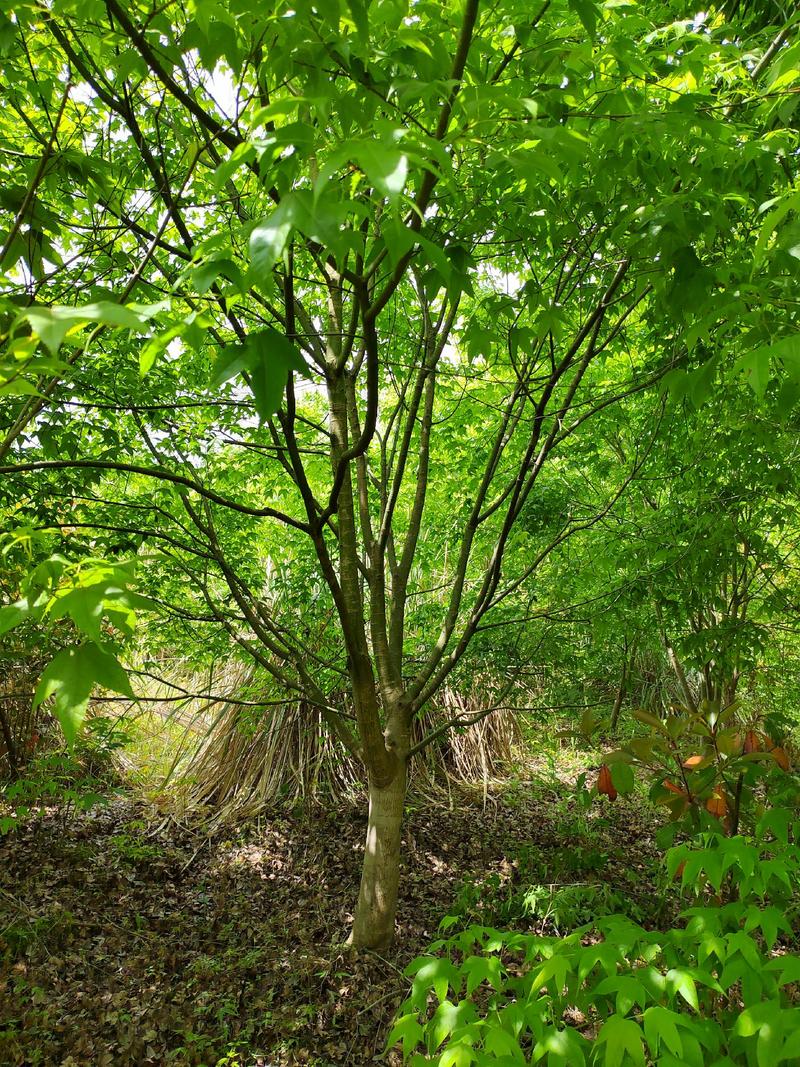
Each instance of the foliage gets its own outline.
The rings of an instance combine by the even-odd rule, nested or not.
[[[42,751],[29,761],[23,773],[0,786],[0,836],[54,808],[58,808],[66,820],[71,812],[84,811],[96,805],[106,803],[116,787],[116,772],[112,761],[113,755],[126,745],[130,739],[126,729],[117,722],[101,716],[90,718],[87,729],[73,748],[67,752],[57,748]]]
[[[793,990],[800,972],[800,958],[779,942],[794,939],[800,904],[796,891],[800,869],[795,785],[784,750],[750,725],[745,733],[733,704],[722,710],[707,700],[697,709],[675,707],[665,721],[643,710],[633,714],[650,732],[632,740],[601,766],[597,789],[612,800],[635,787],[631,764],[644,768],[651,781],[650,798],[667,805],[675,822],[658,835],[668,842],[678,829],[692,835],[667,851],[665,875],[674,892],[675,881],[692,903],[680,913],[681,924],[664,931],[646,930],[621,911],[607,917],[600,900],[588,924],[558,939],[518,931],[528,909],[542,898],[536,887],[517,897],[523,907],[496,911],[499,920],[515,924],[518,932],[506,933],[485,925],[472,925],[430,947],[431,955],[417,959],[407,970],[413,988],[389,1037],[389,1044],[400,1041],[410,1063],[462,1064],[543,1062],[549,1064],[677,1064],[762,1065],[794,1060],[800,1053],[797,1036],[800,1013]],[[441,924],[444,931],[470,915],[464,908]],[[584,727],[595,726],[595,716],[586,713]]]
[[[94,687],[131,697],[115,628],[144,592],[160,613],[148,636],[154,651],[183,643],[203,665],[231,645],[273,677],[283,697],[312,704],[361,768],[383,865],[367,856],[354,939],[381,949],[392,937],[407,766],[434,737],[412,742],[413,725],[448,679],[490,661],[512,697],[530,626],[626,588],[618,618],[594,618],[579,643],[591,650],[593,628],[624,650],[618,712],[639,635],[661,633],[668,656],[693,653],[712,700],[758,664],[768,624],[793,599],[777,573],[785,513],[772,518],[779,489],[793,486],[790,433],[799,400],[797,354],[796,13],[778,29],[737,3],[689,16],[675,0],[552,0],[533,12],[524,0],[435,4],[395,0],[316,4],[217,2],[83,5],[67,0],[52,8],[22,3],[1,18],[0,67],[12,100],[0,117],[2,212],[0,319],[0,509],[9,526],[50,538],[75,587],[34,588],[3,608],[5,624],[66,619],[76,628],[42,675],[34,703],[50,700],[69,739],[76,735]],[[676,447],[657,465],[665,438],[726,389],[715,471],[698,462],[710,434],[703,419],[685,439],[695,477],[690,503],[648,492],[654,481],[676,481],[685,461]],[[593,564],[576,565],[572,544],[619,521],[639,524],[649,552],[627,542]],[[734,433],[737,412],[751,407],[787,428],[774,450],[763,427]],[[758,508],[746,507],[762,453],[768,461]],[[780,595],[750,595],[755,576],[778,585]],[[140,593],[117,573],[136,558]],[[636,481],[644,487],[628,513],[623,500]],[[353,716],[334,698],[346,688]],[[107,577],[81,584],[93,566]]]
[[[457,920],[463,924],[470,925],[480,921],[506,927],[532,926],[541,929],[552,929],[558,934],[575,929],[600,916],[616,914],[625,910],[627,902],[630,912],[642,914],[636,904],[628,903],[620,891],[602,882],[545,883],[524,879],[520,887],[515,889],[504,887],[500,876],[494,875],[480,881],[468,881],[462,885],[447,920]],[[585,866],[591,871],[603,857],[597,856],[584,857]]]
[[[764,733],[762,724],[741,722],[739,706],[734,702],[721,710],[719,704],[705,701],[695,710],[675,705],[664,720],[643,709],[635,709],[632,716],[650,732],[631,738],[623,748],[609,754],[598,775],[597,791],[615,799],[618,792],[629,792],[634,786],[633,766],[645,772],[650,782],[650,799],[667,808],[675,823],[673,834],[680,827],[689,833],[718,828],[720,822],[731,836],[747,821],[751,829],[767,803],[778,806],[783,798],[790,799],[797,787],[785,746],[774,739],[777,721],[767,724],[774,736]],[[594,720],[587,715],[584,725],[591,728]]]
[[[30,622],[64,633],[64,623],[71,623],[66,637],[83,636],[80,644],[66,643],[45,668],[33,698],[34,709],[54,695],[53,712],[61,725],[68,743],[73,744],[85,716],[91,694],[98,686],[134,698],[130,682],[116,655],[121,641],[133,635],[136,609],[149,609],[150,601],[129,588],[133,578],[133,565],[88,558],[72,563],[58,553],[41,561],[24,576],[19,600],[0,608],[0,635]]]
[[[795,883],[799,875],[792,737],[797,722],[800,369],[798,338],[800,13],[783,1],[724,0],[699,13],[674,0],[463,0],[129,1],[0,4],[0,316],[0,734],[10,780],[2,785],[3,877],[30,842],[115,789],[113,766],[132,735],[95,711],[148,700],[150,727],[165,706],[221,712],[221,725],[188,768],[201,805],[258,816],[275,796],[325,794],[324,833],[272,819],[267,859],[247,841],[192,881],[192,867],[212,836],[173,847],[112,812],[98,852],[77,879],[98,910],[119,898],[125,919],[92,927],[91,909],[51,907],[50,888],[70,898],[45,854],[38,912],[9,889],[11,978],[0,982],[19,1006],[6,1031],[17,1063],[30,1061],[30,1033],[50,1034],[33,1057],[61,1062],[42,984],[28,980],[25,961],[61,949],[77,976],[48,986],[55,1000],[83,986],[72,939],[93,943],[106,973],[149,993],[186,980],[155,1029],[115,991],[101,1009],[121,1049],[139,1062],[236,1061],[274,1027],[283,1057],[316,1009],[291,983],[318,989],[320,943],[340,942],[347,920],[355,947],[389,950],[406,847],[407,928],[433,923],[414,909],[429,881],[458,897],[434,953],[412,966],[412,996],[393,1033],[414,1062],[752,1066],[800,1060]],[[552,772],[552,804],[529,819],[530,851],[487,860],[493,768],[511,762],[517,717],[531,715],[523,736],[539,754],[551,711],[622,738],[615,753],[584,755],[572,799]],[[480,779],[482,812],[468,810],[468,834],[481,840],[483,866],[461,868],[431,787],[420,846],[403,831],[408,783],[442,784],[455,819],[451,778]],[[671,815],[661,909],[690,897],[680,921],[658,933],[639,897],[656,894],[646,860],[609,838],[614,822],[651,817],[644,790]],[[368,798],[366,838],[342,816],[342,793]],[[326,961],[330,1017],[349,996],[349,979]],[[106,944],[120,933],[136,942],[137,978]],[[281,911],[268,949],[254,945],[275,905],[279,885]],[[352,1061],[350,1044],[324,1040],[324,1055]],[[47,722],[52,712],[68,744],[55,752]],[[213,684],[234,662],[243,676],[221,690]],[[96,1054],[82,1027],[75,1055]],[[364,863],[354,908],[354,855]],[[240,1027],[248,994],[259,1006]]]
[[[800,849],[794,842],[797,828],[794,812],[774,808],[759,827],[763,836],[755,842],[713,834],[673,849],[668,856],[668,872],[682,870],[681,881],[700,900],[681,914],[685,925],[661,932],[647,930],[621,915],[598,919],[561,939],[473,926],[431,946],[432,955],[419,958],[407,970],[413,988],[389,1037],[389,1045],[401,1041],[409,1063],[440,1065],[543,1062],[551,1065],[654,1063],[666,1067],[791,1062],[800,1054],[798,1017],[792,991],[800,973],[800,956],[775,950],[778,937],[792,932],[784,907],[794,894]],[[708,889],[719,895],[725,882],[730,900],[722,906],[707,898]],[[414,1052],[421,1043],[427,1052]]]

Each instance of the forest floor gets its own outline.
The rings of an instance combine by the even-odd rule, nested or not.
[[[447,915],[558,933],[596,916],[623,909],[637,919],[652,920],[658,897],[653,836],[656,818],[640,797],[598,798],[586,809],[574,797],[575,753],[565,774],[553,765],[483,794],[454,794],[437,806],[413,805],[405,827],[405,853],[395,947],[384,957],[354,954],[343,946],[356,896],[364,837],[364,808],[277,814],[243,830],[207,834],[198,825],[183,825],[128,794],[80,815],[51,812],[0,838],[0,1063],[5,1067],[148,1067],[156,1065],[271,1067],[301,1064],[317,1067],[397,1062],[395,1053],[383,1054],[388,1027],[408,988],[402,969],[436,937],[439,922]]]

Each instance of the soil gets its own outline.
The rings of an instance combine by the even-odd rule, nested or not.
[[[526,881],[616,884],[627,900],[652,898],[653,829],[635,800],[597,798],[588,816],[577,809],[568,788],[522,784],[496,795],[452,796],[449,807],[419,803],[408,815],[396,942],[387,956],[357,955],[344,945],[357,892],[365,818],[363,807],[274,814],[244,829],[208,835],[199,824],[183,824],[132,798],[120,797],[80,815],[51,811],[0,839],[0,1063],[5,1067],[148,1067],[152,1065],[272,1067],[301,1064],[322,1067],[400,1062],[397,1051],[384,1052],[388,1028],[409,987],[402,969],[431,943],[443,916],[481,907],[482,898],[503,899]]]

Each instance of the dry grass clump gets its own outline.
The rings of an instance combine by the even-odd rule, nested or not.
[[[173,724],[179,720],[186,728],[169,776],[187,810],[206,812],[216,822],[252,817],[275,804],[291,804],[323,797],[352,800],[363,791],[363,770],[329,725],[329,713],[304,699],[273,699],[269,683],[263,682],[252,668],[229,665],[205,689],[222,697],[214,702],[199,702],[151,707]],[[485,788],[502,777],[512,762],[520,732],[514,711],[499,710],[468,725],[442,732],[411,763],[410,789],[428,796],[445,794],[454,787],[480,784]],[[412,746],[453,720],[468,722],[490,704],[480,698],[476,687],[470,694],[446,687],[413,724]],[[344,715],[353,715],[346,695],[339,694],[328,699]],[[181,683],[183,690],[192,691],[190,683]]]

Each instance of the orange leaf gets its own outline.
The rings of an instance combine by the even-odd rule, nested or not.
[[[696,767],[703,762],[704,757],[700,755],[693,755],[688,757],[684,763],[683,762],[683,767],[687,769],[692,769]]]
[[[727,812],[727,801],[722,787],[716,786],[711,797],[706,802],[706,810],[711,814],[720,819],[724,818]]]
[[[743,747],[743,754],[750,754],[761,750],[761,740],[758,733],[754,730],[749,730],[746,734]]]
[[[669,791],[681,796],[686,796],[686,792],[670,780],[664,780],[662,784]]]
[[[771,749],[771,755],[780,768],[787,772],[790,768],[790,763],[789,758],[785,750],[782,746],[776,746]]]
[[[608,796],[611,801],[617,799],[618,793],[613,783],[610,770],[607,765],[603,765],[600,769],[597,786],[598,792]]]

